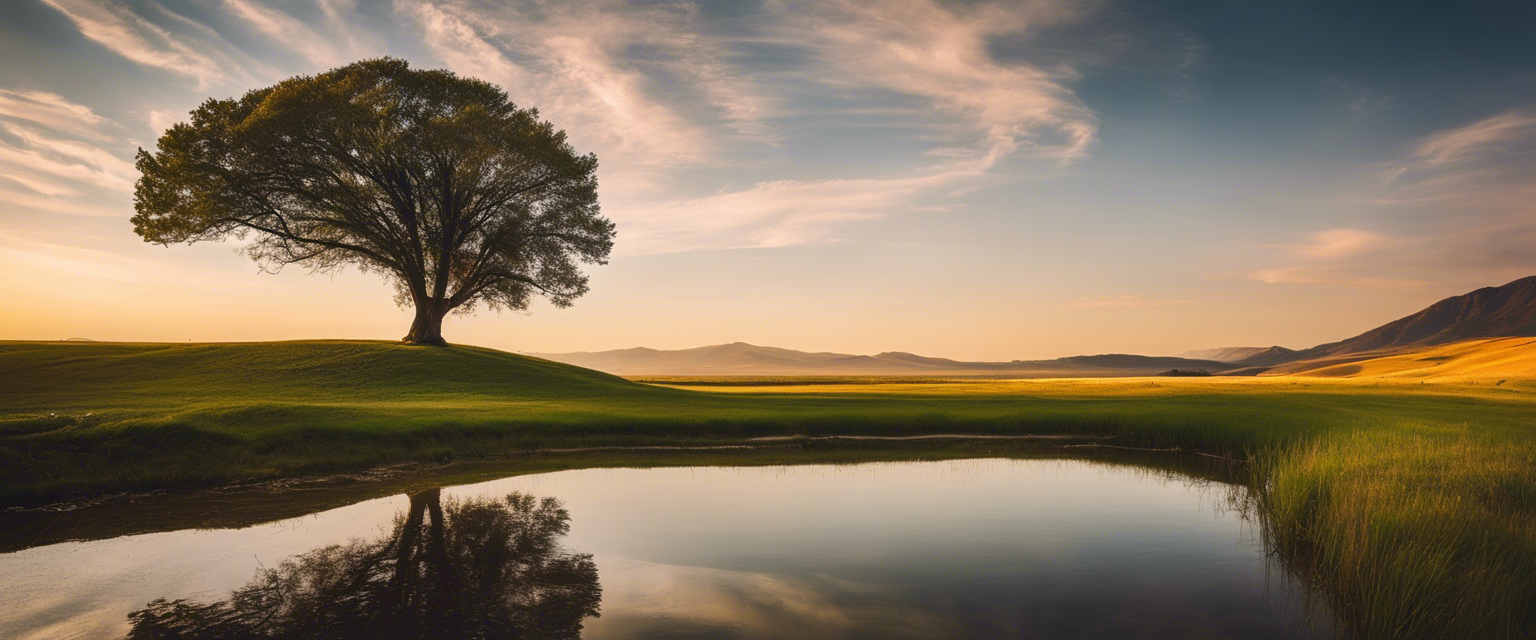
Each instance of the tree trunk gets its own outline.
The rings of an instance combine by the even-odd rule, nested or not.
[[[387,593],[389,609],[385,612],[394,618],[393,624],[408,630],[422,622],[420,613],[422,600],[429,596],[435,585],[423,584],[422,580],[441,572],[441,566],[433,566],[433,561],[440,559],[443,520],[440,502],[440,487],[408,495],[410,504],[406,522],[398,530],[400,537],[393,542],[397,545],[395,562]],[[422,550],[418,548],[421,543],[422,526],[428,514],[432,518],[425,559]],[[406,637],[416,637],[414,633]]]
[[[442,321],[446,315],[445,305],[436,301],[429,301],[422,303],[418,303],[415,317],[408,333],[401,342],[416,344],[443,346],[447,344],[441,334]]]

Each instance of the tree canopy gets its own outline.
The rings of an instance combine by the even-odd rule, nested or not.
[[[384,275],[396,286],[398,303],[415,305],[416,315],[405,342],[444,344],[440,327],[445,314],[485,306],[521,311],[540,295],[562,308],[589,290],[580,263],[604,264],[613,245],[614,225],[599,212],[595,155],[577,153],[560,132],[533,110],[516,107],[496,85],[438,70],[413,70],[402,60],[385,58],[358,62],[314,76],[298,76],[234,99],[208,100],[163,134],[154,153],[138,150],[134,228],[145,241],[163,244],[251,237],[244,251],[268,270],[295,263],[321,272],[351,265]]]

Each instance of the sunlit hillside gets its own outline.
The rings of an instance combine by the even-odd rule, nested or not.
[[[1536,338],[1523,337],[1519,338],[1494,338],[1467,340],[1444,345],[1389,352],[1370,352],[1346,356],[1308,360],[1279,366],[1261,375],[1269,376],[1282,375],[1327,377],[1412,379],[1441,382],[1527,380],[1536,378]]]

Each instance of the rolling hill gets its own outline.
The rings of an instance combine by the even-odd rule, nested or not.
[[[441,350],[377,341],[307,340],[277,342],[215,343],[0,342],[0,409],[67,409],[87,398],[113,398],[120,407],[172,397],[183,406],[206,400],[236,404],[269,398],[277,400],[298,395],[396,399],[408,393],[440,399],[444,394],[474,392],[509,397],[547,397],[553,395],[643,393],[646,388],[603,373],[484,348],[464,346]]]
[[[1202,369],[1214,371],[1231,367],[1227,364],[1211,360],[1119,354],[1076,356],[1050,360],[998,362],[970,362],[923,356],[902,352],[887,352],[874,355],[857,355],[823,352],[806,352],[737,342],[682,350],[663,350],[637,348],[608,351],[527,355],[625,376],[763,376],[792,375],[926,376],[1051,377],[1092,377],[1152,375],[1171,369]]]
[[[1441,345],[1387,349],[1317,358],[1279,365],[1259,375],[1294,375],[1318,377],[1407,379],[1442,382],[1469,382],[1485,380],[1536,380],[1536,337],[1470,339]]]

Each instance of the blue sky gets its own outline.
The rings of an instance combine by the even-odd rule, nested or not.
[[[518,2],[394,0],[178,1],[11,0],[0,9],[0,292],[7,300],[0,337],[21,339],[232,340],[322,337],[398,338],[410,321],[378,279],[365,275],[262,274],[230,244],[160,247],[143,244],[131,231],[132,156],[198,103],[385,54],[495,82],[569,133],[576,148],[599,155],[603,211],[620,225],[614,260],[592,270],[592,292],[571,308],[451,318],[444,330],[449,340],[526,351],[594,350],[642,345],[670,349],[739,340],[801,349],[864,352],[900,350],[960,358],[1013,359],[1104,352],[1166,353],[1238,344],[1304,346],[1349,336],[1450,295],[1536,273],[1536,5],[1519,3],[951,2]]]

